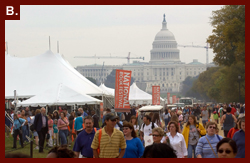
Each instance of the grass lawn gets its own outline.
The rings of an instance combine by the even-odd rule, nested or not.
[[[13,138],[10,134],[10,137],[7,138],[5,135],[5,154],[10,153],[21,153],[25,154],[30,155],[30,144],[24,146],[26,147],[22,148],[21,149],[21,145],[19,145],[19,141],[17,141],[17,150],[13,149],[12,150],[13,144]],[[34,150],[35,146],[33,142],[33,158],[46,158],[46,157],[48,153],[51,148],[48,148],[44,149],[44,153],[39,153],[37,149],[36,151],[35,148]],[[68,148],[73,149],[73,147],[74,143],[72,143],[71,147]],[[8,152],[11,151],[13,152]],[[27,144],[26,142],[25,144]]]

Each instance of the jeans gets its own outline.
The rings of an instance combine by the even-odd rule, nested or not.
[[[192,158],[192,154],[194,151],[194,158],[196,158],[195,150],[197,145],[192,145],[188,144],[188,150],[187,148],[188,154],[188,158]]]
[[[28,139],[26,138],[26,134],[29,138],[29,131],[27,127],[27,125],[23,125],[25,126],[22,126],[22,140],[23,144],[25,141],[28,142]],[[19,139],[19,143],[21,146],[21,142]]]
[[[61,145],[67,145],[67,142],[68,130],[59,130],[59,136],[61,140]]]
[[[17,135],[19,135],[19,136],[21,147],[23,147],[23,145],[22,132],[21,134],[19,129],[14,130],[13,128],[14,132],[13,130],[13,140],[14,138],[13,144],[13,148],[14,148],[18,147],[16,145],[17,139]]]
[[[168,124],[170,119],[168,118],[166,119],[164,119],[165,125],[166,128]]]

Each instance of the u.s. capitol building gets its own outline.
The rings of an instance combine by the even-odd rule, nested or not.
[[[177,43],[174,36],[172,32],[167,29],[167,23],[164,16],[162,24],[162,28],[156,35],[152,45],[152,49],[150,52],[150,62],[143,62],[135,61],[131,64],[126,64],[117,66],[111,65],[105,65],[104,67],[101,65],[96,65],[77,66],[76,69],[78,71],[85,77],[91,77],[95,79],[100,82],[104,82],[113,69],[117,69],[132,70],[132,76],[135,80],[137,85],[142,89],[147,92],[152,92],[152,85],[159,85],[161,89],[161,92],[179,92],[181,87],[181,83],[189,76],[194,77],[198,75],[207,69],[205,64],[201,63],[196,59],[193,59],[193,62],[186,64],[180,61],[180,51],[177,47]],[[210,63],[207,67],[214,67],[214,64]],[[101,77],[99,76],[103,73]]]

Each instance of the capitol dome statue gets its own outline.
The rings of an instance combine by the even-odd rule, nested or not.
[[[165,13],[164,16],[162,24],[162,29],[156,35],[152,45],[153,49],[150,52],[150,63],[153,64],[158,64],[165,63],[163,64],[169,63],[173,63],[180,62],[179,51],[179,49],[177,49],[177,43],[174,36],[172,32],[167,29],[167,23],[165,19]]]

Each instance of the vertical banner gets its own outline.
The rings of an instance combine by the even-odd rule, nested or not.
[[[160,86],[152,86],[152,105],[160,105]]]
[[[118,70],[117,68],[116,73],[115,90],[115,111],[118,112],[130,112],[129,95],[131,79],[132,71],[124,70]]]
[[[103,103],[100,103],[100,116],[102,120],[103,117]]]
[[[172,102],[173,104],[176,103],[176,95],[173,95],[172,98]]]
[[[170,104],[170,93],[168,91],[167,96],[167,103]]]

